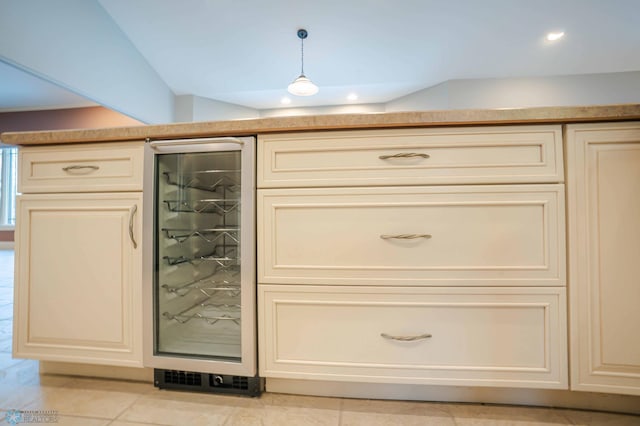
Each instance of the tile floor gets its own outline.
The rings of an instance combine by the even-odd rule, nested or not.
[[[0,249],[0,425],[10,424],[5,415],[11,410],[23,410],[23,415],[29,410],[55,410],[56,424],[86,426],[111,425],[115,426],[156,425],[196,426],[201,425],[250,426],[255,425],[294,426],[317,425],[353,426],[400,425],[600,425],[617,426],[640,425],[640,417],[625,415],[572,410],[490,405],[366,400],[296,396],[266,393],[259,398],[249,398],[167,391],[161,391],[146,383],[39,375],[36,361],[11,359],[11,347],[13,252]]]

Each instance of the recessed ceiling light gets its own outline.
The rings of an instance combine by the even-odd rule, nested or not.
[[[546,35],[546,40],[549,41],[556,41],[562,38],[565,34],[564,32],[551,32]]]
[[[281,103],[282,104],[287,105],[291,103],[291,99],[287,97],[283,97],[283,99],[282,97],[280,101]]]
[[[355,93],[350,93],[347,97],[348,100],[351,101],[356,101],[358,99],[358,95]]]

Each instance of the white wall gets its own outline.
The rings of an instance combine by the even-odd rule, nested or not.
[[[175,121],[180,122],[213,121],[242,119],[259,118],[259,111],[254,109],[238,105],[192,95],[182,95],[176,96],[175,109]]]
[[[177,96],[176,117],[178,121],[207,121],[246,118],[357,113],[372,113],[431,110],[517,108],[551,106],[568,106],[640,103],[640,71],[633,72],[526,78],[480,79],[450,80],[385,103],[371,104],[351,104],[315,107],[281,108],[258,110],[195,96]]]
[[[386,103],[386,111],[401,111],[439,109],[469,109],[514,108],[554,106],[601,105],[611,104],[640,103],[640,70],[621,73],[595,74],[529,78],[483,79],[451,80]]]
[[[224,120],[247,119],[263,117],[314,115],[360,113],[380,113],[385,111],[385,104],[355,104],[314,107],[283,108],[259,110],[238,105],[192,95],[181,95],[176,97],[175,106],[175,119],[179,122],[212,121]]]
[[[0,11],[0,59],[34,75],[41,77],[90,100],[146,123],[160,123],[174,121],[174,97],[171,91],[124,35],[97,1],[77,0],[2,0]]]
[[[343,114],[368,113],[378,113],[385,112],[385,104],[351,104],[347,105],[340,105],[313,107],[287,108],[268,109],[260,110],[260,117],[296,116],[307,115]]]
[[[449,81],[418,91],[397,99],[389,101],[385,105],[385,111],[390,112],[422,110],[444,110],[449,109],[450,104],[449,99],[449,90],[450,82]]]

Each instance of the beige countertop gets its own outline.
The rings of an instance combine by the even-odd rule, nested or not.
[[[383,128],[446,126],[461,125],[476,125],[556,123],[631,120],[640,120],[640,104],[623,104],[619,105],[499,109],[455,110],[441,110],[386,113],[301,116],[292,116],[224,121],[196,122],[97,129],[25,132],[5,132],[0,137],[3,143],[17,145],[29,145],[136,140],[148,138],[177,138],[188,137],[237,136],[281,132],[320,130]]]

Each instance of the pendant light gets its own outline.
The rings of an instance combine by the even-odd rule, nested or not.
[[[288,87],[288,92],[297,96],[310,96],[317,93],[319,89],[312,81],[305,76],[304,71],[304,39],[306,39],[308,35],[307,29],[300,29],[296,32],[301,41],[301,73]]]

